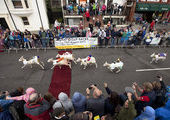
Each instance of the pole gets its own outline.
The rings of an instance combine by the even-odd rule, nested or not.
[[[13,23],[16,30],[17,30],[17,28],[13,18],[9,9],[7,5],[6,0],[4,0],[4,2],[8,11],[9,14]]]
[[[65,25],[65,23],[64,12],[65,12],[63,8],[63,0],[61,0],[61,4],[63,16],[63,21]]]
[[[44,29],[41,16],[38,4],[37,0],[36,0],[37,10],[38,8],[38,13],[39,15],[42,28],[43,29]]]

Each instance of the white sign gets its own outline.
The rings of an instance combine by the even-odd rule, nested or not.
[[[55,47],[59,49],[63,49],[78,48],[87,48],[94,47],[98,45],[98,38],[92,38],[80,37],[77,37],[73,38],[65,38],[57,40],[55,40]]]

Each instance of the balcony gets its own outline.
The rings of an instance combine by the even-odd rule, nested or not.
[[[25,9],[21,8],[23,9],[10,9],[10,11],[13,15],[22,16],[28,16],[32,14],[33,13],[33,9]]]

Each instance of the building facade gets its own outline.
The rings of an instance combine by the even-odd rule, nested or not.
[[[61,0],[61,4],[62,8],[66,8],[69,5],[73,3],[78,5],[89,4],[96,3],[101,6],[104,4],[107,7],[112,5],[115,4],[122,6],[125,8],[123,12],[122,10],[122,14],[112,14],[106,13],[105,15],[101,15],[96,17],[96,16],[91,18],[91,21],[93,18],[93,22],[92,20],[91,23],[94,23],[96,19],[100,19],[101,22],[102,20],[104,24],[106,23],[107,25],[107,21],[113,21],[113,24],[120,25],[125,24],[121,22],[125,20],[128,15],[129,14],[125,14],[126,8],[126,6],[127,0]],[[80,15],[73,14],[69,14],[64,11],[66,10],[63,10],[63,13],[64,23],[70,26],[75,26],[79,24],[81,20],[82,22],[83,20],[84,24],[86,24],[86,21],[84,16],[80,14]],[[132,6],[128,7],[131,9]],[[85,27],[89,26],[87,25],[85,25]]]
[[[46,5],[45,0],[1,0],[0,3],[0,22],[1,26],[5,28],[9,28],[11,30],[18,30],[16,29],[23,31],[26,29],[30,31],[37,31],[41,29],[39,28],[48,29],[49,29],[48,17],[47,16]]]
[[[135,9],[136,16],[142,15],[141,16],[142,18],[147,21],[150,22],[154,19],[159,19],[160,21],[164,19],[164,18],[169,19],[170,19],[169,10],[170,12],[170,0],[137,0],[136,5],[136,11]]]

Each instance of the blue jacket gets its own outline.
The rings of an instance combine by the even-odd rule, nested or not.
[[[0,120],[13,120],[13,118],[9,111],[9,108],[10,106],[13,102],[13,100],[4,100],[0,99],[0,106],[1,106],[3,111],[1,112],[0,113]]]
[[[155,111],[152,107],[148,106],[146,108],[145,106],[145,111],[142,113],[136,118],[134,119],[137,120],[155,120]]]
[[[76,113],[78,112],[82,112],[85,111],[86,101],[86,97],[80,93],[79,92],[75,92],[72,98],[72,102]]]
[[[170,120],[170,100],[168,100],[165,106],[157,109],[155,110],[156,118],[158,118],[160,120]]]
[[[29,42],[29,40],[28,39],[24,37],[24,42]]]

